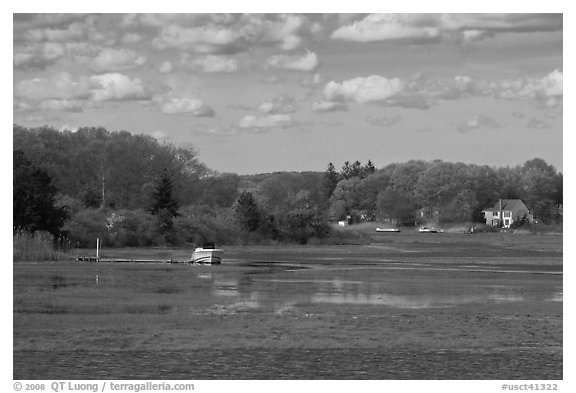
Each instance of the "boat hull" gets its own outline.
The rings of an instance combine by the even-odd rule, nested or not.
[[[219,249],[197,249],[193,252],[191,261],[192,263],[205,264],[220,264],[223,256],[223,250]]]

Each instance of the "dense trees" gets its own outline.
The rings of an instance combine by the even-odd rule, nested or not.
[[[47,231],[55,235],[59,233],[67,214],[65,208],[55,206],[55,201],[56,189],[52,184],[52,180],[46,171],[34,166],[24,155],[23,151],[17,150],[13,154],[13,222],[14,228],[31,232],[38,231]]]
[[[555,168],[537,157],[518,167],[494,168],[472,164],[452,163],[437,160],[430,162],[412,160],[405,163],[394,163],[368,174],[358,169],[363,167],[358,161],[352,164],[345,162],[340,173],[334,174],[333,165],[329,165],[328,169],[324,174],[324,179],[340,178],[331,195],[329,211],[331,219],[341,219],[348,218],[353,221],[361,217],[365,219],[385,219],[404,224],[414,223],[419,209],[425,209],[438,213],[439,220],[443,222],[481,222],[483,218],[482,210],[493,205],[500,198],[507,199],[522,199],[532,210],[537,218],[545,222],[554,222],[561,218],[563,176]]]
[[[499,198],[522,198],[542,222],[556,222],[562,219],[563,175],[542,159],[536,158],[514,167],[496,168],[471,164],[413,160],[403,163],[393,163],[377,170],[370,159],[364,164],[357,160],[344,162],[339,172],[331,162],[324,172],[285,172],[243,176],[235,174],[219,174],[206,168],[197,158],[197,153],[191,146],[181,147],[159,142],[149,136],[133,135],[127,131],[111,132],[103,128],[86,127],[73,132],[44,127],[29,129],[14,125],[14,228],[31,231],[46,230],[56,233],[63,230],[69,233],[73,241],[79,241],[84,245],[92,244],[96,237],[102,238],[107,245],[128,246],[197,243],[206,240],[241,243],[245,241],[289,241],[303,243],[330,233],[329,221],[345,219],[355,222],[363,220],[384,220],[403,225],[411,225],[426,214],[445,222],[481,222],[483,209],[494,205]]]

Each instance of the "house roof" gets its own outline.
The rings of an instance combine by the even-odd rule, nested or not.
[[[483,211],[499,211],[497,210],[514,211],[528,209],[521,199],[502,199],[502,208],[500,208],[500,201],[496,202],[494,206],[483,209]]]

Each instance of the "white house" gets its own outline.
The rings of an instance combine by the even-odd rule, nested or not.
[[[525,216],[530,222],[534,221],[533,215],[523,202],[521,199],[501,199],[492,207],[490,207],[483,210],[485,221],[486,219],[486,225],[497,226],[501,226],[504,228],[509,228],[516,221],[520,220]]]

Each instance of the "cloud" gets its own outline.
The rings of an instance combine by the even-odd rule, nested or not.
[[[104,74],[91,76],[89,79],[92,85],[91,88],[91,98],[97,101],[138,100],[151,98],[151,93],[140,79],[136,78],[131,79],[126,75],[118,73],[108,73]]]
[[[137,52],[127,49],[117,49],[105,48],[99,53],[97,57],[93,59],[91,67],[94,71],[99,72],[122,71],[130,70],[141,66],[146,62],[146,58],[144,56],[140,56]]]
[[[542,78],[530,78],[511,80],[506,80],[496,83],[492,83],[490,86],[493,95],[499,98],[521,100],[535,100],[542,103],[548,107],[553,107],[562,105],[563,101],[563,72],[559,70],[555,70]]]
[[[550,128],[550,124],[544,120],[542,119],[537,118],[533,118],[528,121],[528,122],[526,126],[529,128],[536,129],[545,129]]]
[[[143,14],[124,18],[125,26],[149,26],[160,29],[153,41],[153,45],[158,49],[173,48],[184,49],[198,53],[215,54],[230,54],[249,51],[252,47],[275,45],[284,50],[293,50],[302,46],[306,38],[312,36],[320,31],[318,24],[311,21],[308,16],[293,14],[199,14],[193,15]]]
[[[153,138],[159,141],[169,139],[169,137],[165,132],[157,130],[157,131],[152,132],[151,135]]]
[[[366,118],[366,121],[373,125],[381,127],[389,127],[394,125],[397,124],[402,121],[402,116],[397,115],[395,116],[386,116],[383,115],[379,116],[370,116]]]
[[[312,104],[312,109],[314,112],[321,113],[340,111],[348,111],[349,109],[345,103],[341,102],[321,101],[317,101]]]
[[[521,90],[520,95],[527,96],[531,98],[554,98],[563,96],[563,71],[555,70],[541,79],[534,79],[528,80]]]
[[[44,68],[54,63],[66,55],[66,50],[65,46],[59,43],[38,43],[14,48],[13,59],[13,64],[15,68],[26,68],[30,67],[37,68]]]
[[[502,123],[487,116],[483,115],[477,115],[470,119],[456,124],[457,131],[464,133],[473,130],[473,129],[486,128],[494,129],[506,127],[507,125],[506,123]]]
[[[372,75],[368,77],[362,77],[346,80],[340,83],[333,81],[329,82],[325,87],[323,93],[327,101],[341,101],[363,103],[378,102],[382,102],[392,97],[400,92],[404,89],[404,83],[398,79],[388,79],[384,77],[376,75]]]
[[[82,23],[74,22],[64,28],[46,28],[32,29],[24,31],[21,36],[24,40],[31,42],[43,42],[47,41],[56,42],[67,42],[81,39],[85,37],[85,28]]]
[[[312,52],[307,52],[307,54],[302,57],[297,56],[279,55],[271,56],[267,61],[267,65],[270,67],[284,69],[294,71],[312,71],[317,68],[319,64],[319,60],[316,54]]]
[[[242,131],[238,127],[234,126],[226,125],[207,125],[197,124],[192,132],[196,133],[200,133],[209,135],[222,136],[229,136],[236,135]]]
[[[190,49],[199,53],[221,53],[228,51],[225,49],[232,47],[241,37],[240,33],[224,26],[204,25],[190,28],[178,26],[179,25],[171,24],[162,28],[159,35],[153,40],[152,44],[159,49],[171,48]]]
[[[208,55],[190,62],[187,58],[183,59],[183,63],[191,69],[194,70],[199,70],[208,73],[231,73],[237,71],[239,68],[239,64],[237,60],[233,58],[225,56]]]
[[[437,40],[442,31],[436,26],[426,26],[416,24],[416,17],[410,15],[396,14],[371,14],[360,21],[356,21],[349,25],[343,26],[332,33],[331,38],[336,39],[364,42],[390,40],[404,40],[408,39],[422,41]]]
[[[15,97],[36,101],[55,100],[44,105],[53,108],[60,106],[63,110],[66,106],[70,108],[74,107],[71,102],[66,103],[66,100],[92,100],[98,102],[103,101],[136,100],[150,99],[151,95],[150,89],[138,78],[130,78],[124,74],[116,73],[109,73],[74,79],[70,74],[63,72],[48,78],[38,78],[17,82],[14,88]]]
[[[68,100],[52,99],[41,102],[40,109],[45,110],[57,111],[74,112],[83,112],[85,103],[81,101],[77,100]]]
[[[336,39],[361,42],[386,41],[405,41],[417,43],[436,42],[443,40],[456,40],[461,42],[470,43],[503,32],[527,32],[562,31],[562,14],[478,14],[372,14],[338,28],[332,33],[331,38]]]
[[[283,76],[275,75],[264,75],[261,80],[263,83],[268,84],[277,84],[285,82],[285,78]]]
[[[238,126],[243,129],[248,128],[254,128],[258,129],[265,128],[288,127],[294,125],[294,122],[290,115],[283,114],[268,115],[270,116],[259,117],[248,115],[242,118],[239,123]]]
[[[161,109],[163,113],[168,114],[187,114],[196,117],[214,117],[214,110],[204,103],[202,100],[194,98],[170,98],[162,104]]]
[[[257,109],[260,112],[266,114],[291,113],[295,111],[295,105],[294,98],[288,95],[280,95],[273,98],[272,100],[266,101],[260,104]]]
[[[169,61],[165,61],[159,66],[158,71],[159,72],[163,74],[170,73],[173,71],[173,67],[171,62]]]
[[[313,73],[315,74],[307,74],[302,78],[300,80],[300,84],[303,86],[307,87],[314,88],[318,86],[324,82],[324,79],[321,74],[317,73]]]
[[[65,72],[61,72],[49,78],[36,78],[28,80],[23,80],[16,83],[14,89],[15,96],[26,99],[37,100],[60,99],[66,100],[75,99],[86,99],[90,97],[90,92],[91,84],[89,80],[85,78],[81,78],[77,81],[69,74]]]

